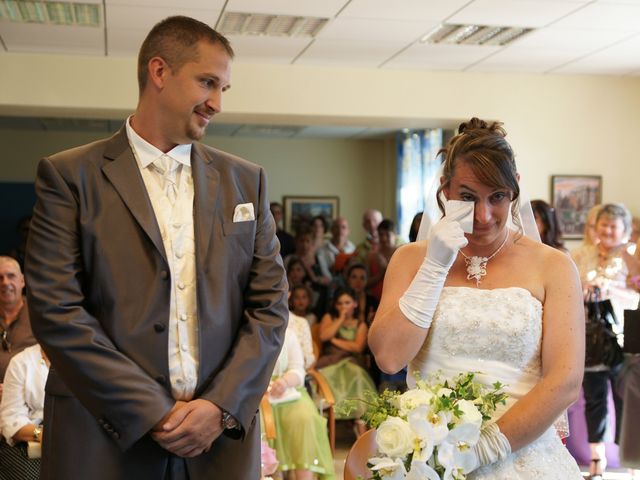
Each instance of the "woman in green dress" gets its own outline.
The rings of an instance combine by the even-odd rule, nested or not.
[[[287,474],[289,479],[300,480],[310,480],[316,475],[323,480],[335,480],[333,460],[328,437],[326,420],[320,413],[303,386],[305,377],[304,358],[300,344],[292,328],[287,327],[284,345],[276,364],[271,382],[268,389],[276,430],[276,437],[273,444],[279,464],[277,469]]]
[[[361,320],[357,313],[358,304],[355,293],[349,288],[336,290],[331,311],[323,316],[320,326],[320,339],[323,343],[322,353],[317,363],[317,368],[326,378],[337,402],[347,399],[363,399],[366,391],[376,392],[376,388],[372,379],[365,369],[365,362],[363,354],[366,346],[368,328],[365,321]],[[356,419],[357,434],[362,434],[366,429],[364,424],[359,418],[364,412],[364,403],[359,403],[355,410],[348,413],[344,412],[336,412],[336,419]]]

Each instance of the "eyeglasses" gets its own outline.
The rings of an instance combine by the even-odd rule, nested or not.
[[[8,334],[7,330],[3,330],[1,334],[0,335],[0,339],[2,347],[2,349],[6,352],[10,352],[11,350],[11,344],[8,338]]]

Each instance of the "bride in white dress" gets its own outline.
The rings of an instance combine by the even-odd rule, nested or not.
[[[429,229],[428,240],[401,247],[393,256],[387,270],[381,303],[369,334],[369,344],[379,366],[384,372],[393,373],[409,364],[409,384],[417,370],[422,376],[441,370],[446,376],[468,371],[482,372],[475,378],[484,383],[502,382],[509,397],[506,407],[496,413],[494,423],[483,431],[475,450],[479,465],[467,478],[476,480],[539,479],[578,480],[582,478],[575,462],[563,445],[552,423],[577,399],[583,374],[584,356],[584,317],[580,284],[575,267],[568,256],[523,235],[518,209],[519,179],[512,150],[499,123],[489,124],[475,118],[460,126],[460,133],[451,140],[444,151],[444,164],[437,199],[441,191],[446,201],[438,203],[445,216]]]

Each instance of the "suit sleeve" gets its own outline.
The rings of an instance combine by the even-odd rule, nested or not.
[[[270,212],[264,171],[260,169],[259,200],[254,251],[249,279],[244,294],[243,321],[230,355],[221,370],[206,389],[200,396],[211,401],[233,415],[242,426],[245,433],[248,429],[257,412],[259,403],[269,383],[274,366],[282,346],[288,317],[287,296],[288,286],[279,251],[279,243],[275,234],[275,223]]]
[[[89,284],[90,275],[85,270],[81,253],[82,243],[79,215],[82,198],[78,185],[66,180],[47,158],[39,163],[36,184],[37,201],[34,210],[30,230],[25,268],[28,288],[28,302],[34,334],[50,358],[55,373],[96,419],[114,439],[122,450],[126,450],[152,428],[175,404],[168,392],[131,359],[118,350],[97,319],[87,309],[86,293],[97,286]]]

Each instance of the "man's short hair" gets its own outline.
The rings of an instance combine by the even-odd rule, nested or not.
[[[157,56],[163,58],[174,72],[179,70],[184,64],[197,58],[198,52],[196,46],[201,40],[205,40],[212,44],[218,44],[223,47],[231,59],[235,56],[229,40],[206,24],[190,17],[182,16],[171,16],[157,23],[151,30],[143,42],[138,55],[138,80],[140,93],[142,93],[146,85],[148,76],[148,64],[151,59]]]
[[[20,265],[18,261],[14,258],[10,256],[0,256],[0,265],[5,264],[9,264],[13,265],[17,268],[18,272],[22,273]]]

